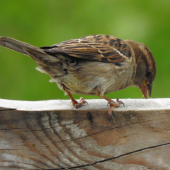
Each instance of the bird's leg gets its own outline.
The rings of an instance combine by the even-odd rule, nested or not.
[[[80,97],[79,101],[77,102],[76,100],[77,103],[74,105],[72,105],[76,108],[78,108],[87,103],[87,101],[85,101],[83,97]]]
[[[109,105],[108,115],[110,119],[112,116],[112,112],[114,109],[115,108],[120,107],[121,104],[125,105],[124,104],[124,103],[118,99],[116,101],[118,102],[114,102],[114,101],[110,99],[105,96],[100,96],[103,98],[108,101],[108,102],[110,106]]]
[[[72,104],[76,109],[87,103],[82,96],[79,101],[76,101],[71,94],[66,88],[63,88],[66,93],[67,93],[71,100]]]

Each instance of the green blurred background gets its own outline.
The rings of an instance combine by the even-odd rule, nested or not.
[[[161,98],[170,97],[170,87],[169,89],[170,79],[169,75],[170,71],[169,43],[170,45],[170,0],[164,0],[159,1],[155,0],[144,0],[140,1],[134,0],[55,0],[37,0],[33,1],[27,0],[0,0],[0,36],[7,36],[12,37],[39,47],[42,46],[51,45],[65,40],[77,38],[87,35],[96,34],[106,34],[115,36],[124,39],[132,39],[136,41],[141,42],[148,46],[153,53],[157,64],[157,74],[154,83],[152,97],[155,98]],[[68,96],[64,96],[64,92],[60,91],[55,83],[48,83],[50,77],[35,70],[36,64],[31,58],[10,50],[0,47],[0,98],[19,100],[37,100],[60,99],[68,99]],[[140,90],[134,87],[129,87],[129,88],[116,92],[106,95],[111,98],[143,98]],[[92,98],[98,98],[95,96],[83,96],[87,99]],[[79,98],[81,96],[75,96],[75,98]]]

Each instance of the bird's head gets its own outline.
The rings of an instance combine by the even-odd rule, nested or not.
[[[156,64],[153,56],[150,50],[143,44],[135,42],[131,42],[133,46],[133,50],[135,58],[136,67],[134,75],[133,83],[132,84],[140,88],[145,98],[149,95],[149,97],[151,97],[152,89],[152,85],[155,78],[156,72]]]

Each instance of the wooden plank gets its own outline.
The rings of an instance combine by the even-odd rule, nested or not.
[[[66,169],[109,170],[135,170],[150,169],[161,170],[170,169],[170,99],[121,99],[126,105],[115,109],[113,112],[113,122],[110,124],[107,113],[108,108],[107,103],[103,100],[88,100],[88,105],[77,110],[71,107],[70,101],[66,100],[34,101],[16,101],[0,99],[0,169]]]

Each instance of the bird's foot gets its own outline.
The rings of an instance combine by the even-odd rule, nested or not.
[[[121,104],[125,106],[123,102],[117,98],[116,101],[119,106],[119,108]]]
[[[118,99],[117,98],[116,102],[115,102],[111,100],[109,103],[110,106],[109,107],[108,114],[110,122],[111,121],[113,121],[112,112],[114,109],[115,108],[121,107],[120,106],[121,104],[125,106],[123,102]]]
[[[77,109],[87,103],[82,96],[79,101],[73,100],[72,101],[72,105]]]

